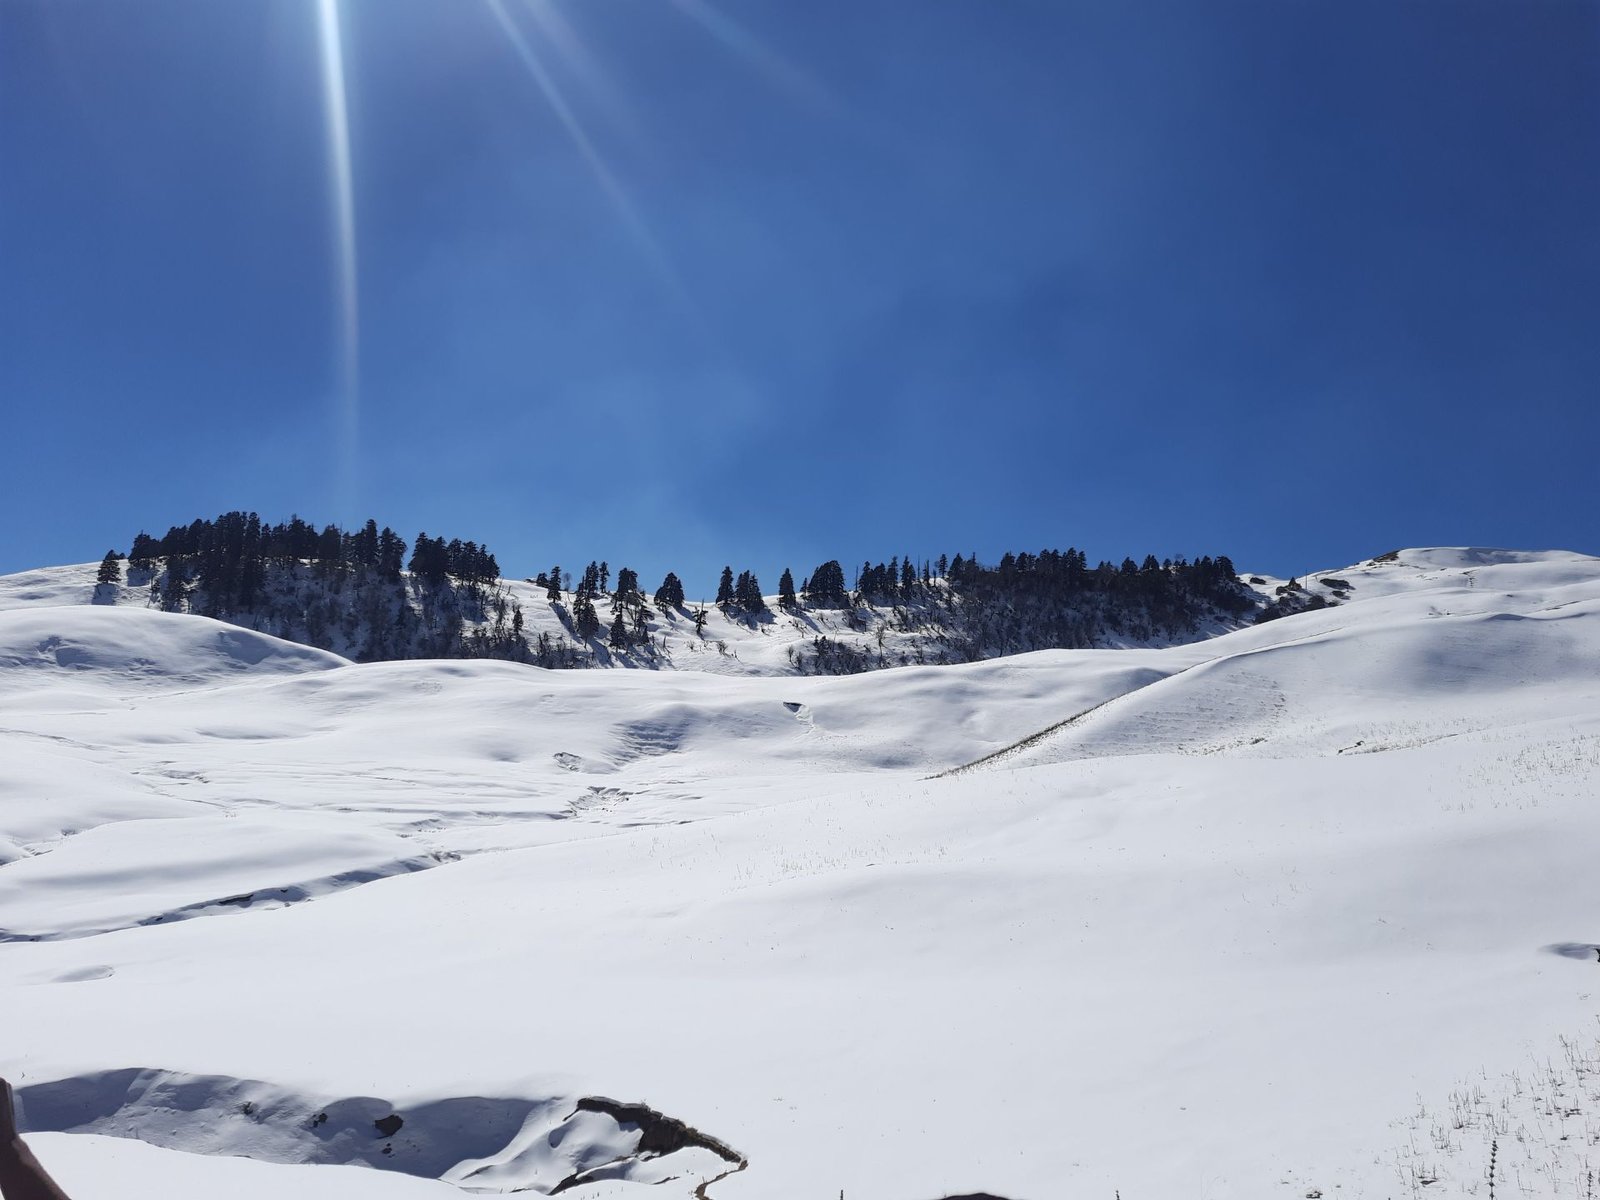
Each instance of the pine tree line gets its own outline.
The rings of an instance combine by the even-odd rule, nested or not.
[[[497,657],[554,666],[578,666],[579,656],[568,647],[523,637],[523,611],[499,583],[499,566],[489,549],[474,542],[418,535],[413,544],[372,520],[353,532],[328,524],[319,529],[296,516],[281,524],[264,523],[256,513],[232,512],[174,527],[158,538],[140,531],[127,556],[128,585],[148,587],[149,604],[170,612],[193,612],[350,655],[363,661],[431,657]],[[100,582],[116,582],[102,562]]]
[[[1091,568],[1082,550],[1005,553],[997,564],[985,565],[974,555],[917,562],[909,556],[862,565],[848,590],[842,565],[836,559],[820,565],[801,586],[803,608],[844,610],[846,626],[860,633],[867,625],[856,616],[865,607],[889,613],[878,629],[878,653],[819,633],[807,647],[791,651],[791,663],[800,671],[839,674],[895,665],[971,661],[1041,649],[1085,648],[1130,642],[1182,640],[1210,627],[1234,626],[1259,603],[1226,556],[1159,560],[1148,554],[1141,564],[1127,557],[1119,566],[1103,560]],[[914,649],[891,655],[885,648],[885,629],[915,636]]]
[[[670,570],[648,598],[635,569],[592,560],[575,579],[558,565],[528,581],[541,588],[563,631],[529,634],[522,608],[501,583],[499,563],[485,545],[421,533],[410,543],[370,519],[358,530],[313,526],[297,517],[273,526],[252,513],[235,512],[169,529],[160,539],[139,532],[127,557],[129,586],[149,586],[150,604],[175,612],[197,612],[369,660],[420,657],[497,657],[557,668],[620,662],[653,666],[670,653],[663,626],[686,617],[703,640],[711,614],[706,605],[689,606],[681,577]],[[961,662],[1033,650],[1188,638],[1217,623],[1236,623],[1259,603],[1226,556],[1089,563],[1083,551],[1069,549],[1005,554],[993,565],[963,554],[918,560],[907,554],[847,571],[837,559],[821,563],[796,587],[792,570],[781,572],[774,614],[753,571],[722,568],[712,604],[724,619],[755,628],[786,618],[813,626],[813,636],[789,651],[794,670],[842,674],[911,662]],[[117,583],[121,565],[113,552],[100,564],[100,583]],[[859,641],[876,630],[876,646]]]

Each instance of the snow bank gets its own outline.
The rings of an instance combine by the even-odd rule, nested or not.
[[[196,1154],[237,1156],[269,1163],[355,1165],[427,1179],[442,1179],[468,1191],[552,1193],[595,1183],[657,1184],[685,1178],[708,1182],[739,1168],[743,1160],[723,1144],[651,1109],[591,1096],[574,1103],[487,1097],[452,1097],[402,1109],[380,1098],[301,1095],[264,1082],[131,1068],[31,1084],[17,1093],[21,1121],[28,1129],[111,1135]]]

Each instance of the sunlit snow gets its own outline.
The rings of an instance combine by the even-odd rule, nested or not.
[[[715,1200],[925,1200],[972,1191],[1025,1199],[1487,1196],[1487,1146],[1498,1143],[1499,1195],[1576,1196],[1600,1150],[1595,1010],[1600,926],[1600,560],[1572,554],[1429,549],[1338,570],[1344,603],[1179,648],[1056,652],[841,678],[783,677],[781,647],[762,649],[758,674],[543,670],[493,661],[360,664],[201,618],[92,603],[92,566],[0,578],[0,1072],[17,1084],[34,1145],[74,1197],[415,1197],[526,1190],[590,1197],[690,1197],[704,1181]],[[660,1153],[629,1105],[644,1104],[695,1136]]]

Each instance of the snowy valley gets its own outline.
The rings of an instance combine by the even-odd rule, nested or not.
[[[1295,581],[1250,577],[1249,604],[1180,638],[1127,636],[1114,645],[915,666],[919,635],[878,610],[862,629],[815,610],[747,622],[713,609],[703,637],[680,615],[656,614],[654,671],[557,671],[492,658],[363,662],[200,615],[158,611],[139,587],[96,585],[93,564],[0,577],[0,1009],[7,1017],[0,1072],[17,1085],[31,1141],[75,1197],[394,1198],[512,1193],[731,1200],[919,1200],[980,1193],[1010,1200],[1478,1196],[1494,1196],[1591,1197],[1600,1157],[1600,875],[1600,560],[1575,553],[1436,548],[1401,551]],[[841,640],[887,648],[882,670],[836,676],[795,673],[795,648],[814,644],[820,620]],[[561,628],[561,612],[534,583],[502,582],[535,636]]]

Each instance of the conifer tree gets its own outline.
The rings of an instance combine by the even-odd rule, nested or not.
[[[765,612],[766,608],[758,580],[752,572],[742,571],[734,588],[734,602],[747,613]]]
[[[451,559],[449,546],[443,538],[429,538],[425,532],[418,535],[408,569],[417,578],[432,585],[439,585],[445,583],[449,574]]]
[[[344,560],[343,537],[339,528],[331,524],[324,527],[315,544],[315,558],[318,564],[327,571],[331,571],[342,565]]]
[[[158,544],[148,534],[141,531],[134,538],[130,551],[128,564],[130,570],[143,571],[151,569],[154,558],[161,553]]]
[[[626,648],[628,644],[628,635],[624,620],[623,613],[620,608],[615,613],[610,632],[609,638],[610,646],[614,649],[620,650]]]
[[[561,570],[559,566],[555,566],[550,571],[547,584],[547,599],[552,602],[558,602],[561,598],[560,582],[561,578]]]
[[[181,555],[168,555],[167,560],[166,584],[162,591],[162,606],[166,612],[182,612],[189,595],[186,565]]]
[[[369,518],[361,531],[355,535],[351,561],[358,566],[370,568],[377,566],[380,535],[375,520]]]
[[[725,607],[734,601],[734,577],[730,566],[725,566],[721,575],[715,601],[716,605]]]
[[[405,555],[405,542],[390,528],[386,526],[381,530],[378,539],[377,564],[378,573],[387,580],[398,580],[402,571]]]
[[[574,628],[581,640],[589,640],[598,634],[600,626],[598,615],[592,602],[587,595],[579,593],[574,602],[573,609]]]
[[[785,610],[794,610],[798,605],[798,601],[795,591],[794,583],[791,571],[786,566],[780,579],[778,600],[780,607]]]
[[[108,550],[99,567],[97,574],[97,584],[117,584],[121,582],[122,576],[121,565],[115,551]]]
[[[816,568],[810,578],[807,589],[807,597],[812,603],[828,606],[842,605],[845,601],[845,581],[842,567],[838,560],[830,560]]]
[[[657,605],[665,610],[681,610],[686,602],[682,583],[677,575],[669,570],[654,598]]]

